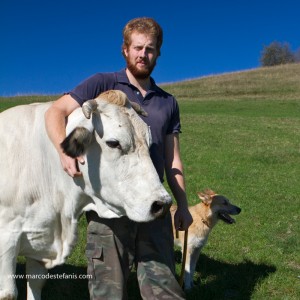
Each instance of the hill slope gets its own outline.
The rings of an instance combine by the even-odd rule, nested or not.
[[[289,64],[273,67],[258,68],[251,70],[204,77],[197,79],[184,81],[171,84],[162,85],[163,88],[174,95],[179,100],[243,100],[254,99],[293,100],[300,99],[300,64]]]

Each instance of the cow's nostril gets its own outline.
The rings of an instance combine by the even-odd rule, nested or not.
[[[165,203],[161,201],[156,201],[152,204],[151,209],[151,214],[155,216],[155,217],[164,216],[167,210],[167,208],[166,210],[167,206],[166,203]]]

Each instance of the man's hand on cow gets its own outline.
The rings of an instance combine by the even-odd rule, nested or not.
[[[193,219],[189,211],[187,206],[182,206],[184,207],[178,207],[176,212],[174,216],[174,223],[176,230],[183,231],[187,230],[192,223],[193,223]]]
[[[73,158],[63,153],[60,157],[62,166],[64,170],[69,176],[73,177],[77,177],[82,176],[82,173],[79,168],[78,162],[83,165],[85,162],[84,158],[82,156],[75,158]]]

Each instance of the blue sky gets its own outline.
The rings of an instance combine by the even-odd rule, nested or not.
[[[142,1],[63,0],[0,0],[0,96],[10,96],[20,94],[58,94],[71,89],[84,79],[97,72],[111,72],[124,68],[124,61],[120,51],[122,42],[122,28],[128,20],[141,16],[149,16],[155,18],[164,29],[164,41],[162,52],[153,75],[157,83],[174,82],[209,75],[255,68],[260,65],[259,59],[264,45],[269,45],[272,41],[288,42],[294,52],[300,47],[300,15],[300,0],[242,0],[170,1],[159,0]]]

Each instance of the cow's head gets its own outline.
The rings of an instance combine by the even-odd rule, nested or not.
[[[138,105],[129,101],[124,92],[113,90],[100,94],[97,98],[84,103],[82,110],[71,114],[68,121],[67,132],[72,130],[62,144],[63,151],[72,158],[85,155],[86,164],[80,167],[83,175],[85,193],[92,194],[95,201],[96,211],[101,216],[101,206],[105,205],[118,216],[127,215],[131,220],[142,222],[151,220],[164,214],[168,209],[171,203],[171,199],[161,183],[150,157],[149,150],[151,139],[151,134],[149,128],[137,113],[146,114]]]

